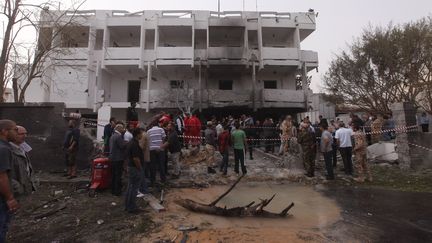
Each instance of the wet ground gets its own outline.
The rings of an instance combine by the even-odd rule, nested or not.
[[[332,226],[326,235],[330,238],[338,242],[343,242],[348,235],[352,235],[353,239],[357,239],[361,242],[432,242],[432,193],[408,192],[404,192],[389,190],[365,188],[356,188],[333,187],[318,189],[326,196],[335,200],[342,209],[342,220]]]
[[[88,180],[88,174],[70,182],[59,175],[41,175],[42,186],[29,200],[22,201],[23,208],[13,221],[8,237],[10,242],[181,242],[184,238],[186,242],[309,242],[432,242],[432,194],[431,173],[427,171],[417,172],[402,172],[393,168],[382,167],[374,168],[374,183],[358,184],[339,174],[337,181],[329,182],[322,179],[322,165],[318,165],[317,179],[305,179],[299,167],[289,161],[279,161],[273,156],[254,153],[255,160],[247,160],[248,174],[218,205],[223,206],[239,206],[277,194],[267,209],[276,213],[293,201],[295,205],[290,211],[291,216],[280,219],[246,218],[229,218],[193,213],[175,204],[174,198],[188,198],[204,203],[208,203],[224,192],[237,178],[230,167],[229,176],[225,177],[220,174],[207,175],[205,164],[185,166],[180,180],[171,180],[171,186],[165,189],[166,195],[164,204],[166,212],[156,213],[142,200],[138,203],[146,211],[142,214],[131,216],[123,211],[123,197],[114,197],[107,191],[98,193],[97,198],[89,198],[85,190],[76,190],[80,182]],[[34,219],[38,215],[55,210],[64,204],[65,208],[41,219]],[[191,231],[185,234],[178,230],[180,226],[196,226],[197,230]],[[159,193],[156,189],[153,193],[158,197]],[[406,192],[419,190],[424,192]],[[56,191],[63,191],[56,196]]]

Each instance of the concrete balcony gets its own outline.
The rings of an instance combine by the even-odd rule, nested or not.
[[[56,58],[64,60],[87,60],[89,55],[89,49],[86,47],[82,47],[84,48],[57,48],[58,52]]]
[[[105,59],[108,60],[139,60],[141,51],[140,47],[109,47],[106,52],[105,55]]]
[[[109,47],[106,51],[104,57],[104,65],[138,65],[140,61],[141,52],[141,48],[139,47]]]
[[[251,98],[252,94],[252,91],[246,90],[227,90],[211,89],[203,90],[203,95],[202,102],[207,103],[209,107],[223,107],[227,105],[244,106],[248,106],[252,104]]]
[[[157,50],[157,64],[164,64],[168,65],[175,64],[180,64],[191,65],[193,61],[194,57],[194,51],[192,47],[158,47]]]
[[[272,107],[277,108],[283,108],[287,107],[296,108],[305,108],[305,94],[303,90],[294,90],[272,89],[261,89],[261,95],[263,107],[268,108]]]
[[[264,47],[263,46],[261,55],[263,60],[267,60],[265,59],[272,60],[297,60],[299,59],[298,50],[297,48],[286,48],[268,47]]]
[[[302,50],[301,53],[301,61],[306,62],[307,67],[314,68],[318,67],[318,53],[313,51]]]
[[[244,59],[244,48],[242,47],[209,47],[208,50],[208,59],[230,59],[239,60]]]
[[[188,102],[191,106],[194,102],[194,95],[195,93],[193,89],[157,89],[148,91],[143,88],[140,92],[140,101],[141,107],[146,108],[148,99],[150,102],[150,109],[159,108],[177,108],[178,104],[183,105]],[[148,95],[150,94],[150,100]]]

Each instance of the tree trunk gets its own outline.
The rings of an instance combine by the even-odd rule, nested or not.
[[[244,176],[240,176],[237,180],[230,188],[210,204],[204,204],[188,199],[181,199],[175,200],[175,203],[191,211],[201,213],[230,217],[242,217],[246,216],[265,217],[285,217],[288,215],[288,211],[295,205],[292,203],[279,213],[275,213],[264,210],[264,208],[275,198],[275,193],[271,198],[267,199],[259,199],[262,201],[256,205],[254,201],[244,206],[229,208],[224,207],[224,208],[215,205],[232,190],[243,177]]]

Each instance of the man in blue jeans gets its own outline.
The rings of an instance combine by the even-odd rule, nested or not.
[[[332,148],[332,139],[333,141],[332,135],[328,130],[328,126],[327,122],[321,122],[320,127],[321,133],[320,146],[320,150],[323,154],[327,173],[326,179],[329,180],[334,180],[334,176],[332,160],[333,151]]]
[[[140,184],[141,180],[141,176],[143,168],[142,166],[144,161],[144,156],[143,151],[139,144],[139,141],[142,137],[142,128],[135,128],[132,132],[133,138],[128,145],[127,151],[128,165],[128,186],[126,194],[125,203],[125,210],[129,213],[137,214],[142,211],[137,207],[136,202],[136,198]]]
[[[166,134],[163,128],[160,128],[157,122],[154,122],[152,128],[147,131],[147,134],[149,138],[150,160],[150,174],[151,186],[153,187],[155,183],[156,179],[156,173],[159,169],[161,183],[166,183],[165,164],[165,152],[162,145],[166,137]]]
[[[8,120],[0,120],[0,242],[5,242],[9,224],[11,217],[11,213],[17,212],[19,205],[13,194],[10,182],[11,180],[12,159],[11,146],[8,142],[14,141],[17,136],[18,129],[14,121]]]

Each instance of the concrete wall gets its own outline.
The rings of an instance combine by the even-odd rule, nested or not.
[[[432,169],[432,151],[412,145],[410,147],[411,151],[412,149],[411,156],[416,157],[411,165],[412,168],[417,169]],[[432,133],[428,133],[416,132],[415,135],[412,140],[412,144],[414,144],[422,146],[431,149],[432,141]]]
[[[64,156],[62,148],[64,136],[67,129],[67,121],[61,116],[64,109],[64,103],[46,103],[34,104],[29,103],[25,104],[0,104],[0,119],[8,119],[13,120],[19,125],[25,126],[28,132],[27,142],[33,149],[30,153],[31,159],[35,170],[52,171],[59,171],[65,168]],[[90,158],[93,148],[93,141],[81,134],[79,152],[77,157],[78,167],[81,169],[89,167]]]
[[[51,79],[52,79],[51,86],[51,95],[50,102],[62,102],[66,103],[68,107],[85,108],[87,107],[87,100],[89,93],[85,92],[88,88],[88,71],[86,66],[56,66],[52,74]]]

